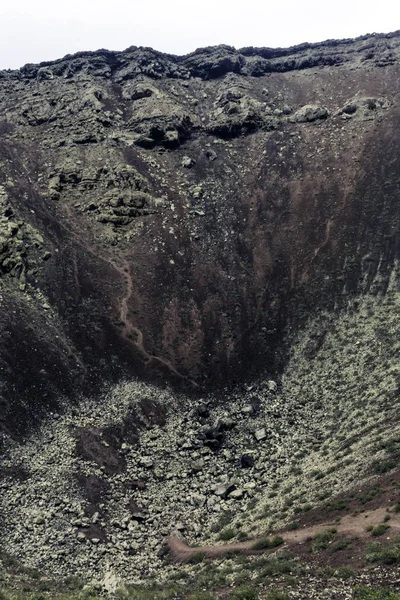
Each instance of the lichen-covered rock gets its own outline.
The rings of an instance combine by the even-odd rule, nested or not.
[[[299,109],[291,116],[289,120],[294,123],[301,123],[312,122],[326,119],[329,114],[328,110],[324,107],[316,105],[310,104],[304,106]]]
[[[213,47],[200,49],[184,58],[183,64],[188,69],[192,76],[196,77],[200,77],[204,79],[211,79],[220,77],[228,73],[239,73],[242,67],[245,63],[244,57],[237,53],[233,47],[221,45]]]
[[[375,98],[377,97],[363,97],[357,96],[350,100],[339,110],[337,114],[342,116],[345,120],[356,116],[362,119],[372,119],[377,115],[381,114],[382,111],[388,109],[390,106],[390,101],[384,97]]]
[[[217,108],[212,113],[211,119],[206,128],[208,133],[222,137],[229,138],[238,136],[242,134],[248,134],[260,129],[268,131],[278,128],[279,121],[277,118],[266,114],[264,104],[253,98],[247,96],[243,91],[238,88],[230,88],[220,95],[216,103]]]
[[[80,201],[75,205],[80,210],[96,217],[99,222],[112,224],[118,226],[127,225],[136,217],[148,214],[155,209],[156,203],[152,196],[148,193],[149,187],[148,182],[135,168],[128,164],[105,165],[100,167],[95,165],[83,167],[73,161],[67,160],[55,168],[50,174],[49,187],[49,197],[57,200],[72,192],[73,192]]]
[[[144,98],[149,98],[158,92],[156,88],[150,85],[147,85],[143,83],[137,83],[139,84],[134,83],[133,85],[124,85],[122,93],[122,98],[134,101],[143,99]]]
[[[0,277],[7,275],[16,279],[19,283],[19,289],[23,292],[28,277],[33,275],[42,262],[48,260],[52,254],[43,250],[44,241],[40,233],[29,224],[18,218],[13,209],[6,189],[0,185]]]
[[[189,115],[177,114],[169,116],[156,116],[145,119],[132,119],[129,124],[130,128],[137,134],[135,141],[136,145],[141,147],[150,149],[157,145],[163,146],[167,148],[176,148],[190,137],[192,128],[192,123]]]
[[[103,223],[111,223],[115,225],[127,225],[131,222],[133,218],[148,214],[155,209],[155,202],[151,195],[144,192],[134,191],[127,189],[125,191],[117,189],[110,193],[106,194],[101,202],[96,206],[92,201],[87,210],[99,212],[97,219]]]

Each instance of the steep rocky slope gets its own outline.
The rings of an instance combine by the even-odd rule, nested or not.
[[[322,309],[341,311],[352,297],[368,292],[375,280],[375,293],[384,293],[399,250],[399,33],[284,49],[213,47],[182,57],[164,55],[150,49],[132,47],[123,52],[86,52],[41,65],[27,65],[19,71],[0,71],[0,307],[1,431],[13,436],[24,433],[27,424],[55,409],[60,398],[99,390],[99,383],[125,374],[171,382],[196,392],[204,386],[249,378],[264,370],[277,374],[286,363],[292,334]]]

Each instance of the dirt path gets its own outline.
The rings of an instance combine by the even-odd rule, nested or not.
[[[387,512],[385,506],[375,510],[355,515],[345,515],[338,524],[334,523],[328,523],[305,527],[301,530],[276,532],[289,544],[303,542],[310,538],[332,527],[336,528],[338,533],[344,535],[356,535],[359,537],[369,537],[370,533],[366,531],[366,527],[375,526],[382,523]],[[268,550],[255,550],[253,547],[257,541],[265,538],[257,538],[247,541],[221,545],[190,547],[183,539],[172,536],[166,539],[166,545],[174,561],[181,563],[186,562],[191,559],[194,555],[201,554],[208,558],[214,558],[223,556],[232,551],[241,552],[244,554],[258,554]],[[396,513],[391,512],[391,519],[388,523],[390,526],[386,537],[400,532],[400,516]]]
[[[186,381],[192,388],[197,389],[199,386],[195,381],[179,372],[168,360],[162,358],[148,353],[145,348],[144,343],[144,337],[142,331],[135,326],[130,320],[129,315],[129,303],[134,291],[134,284],[128,261],[124,257],[120,265],[112,258],[99,254],[98,248],[93,246],[89,243],[85,243],[82,238],[77,232],[73,231],[63,223],[57,221],[58,225],[67,232],[75,241],[80,246],[91,255],[109,265],[119,273],[125,282],[125,289],[123,294],[119,300],[119,318],[122,324],[123,322],[121,335],[126,341],[134,346],[140,353],[145,361],[145,365],[149,368],[152,364],[157,363],[165,367],[179,379]],[[73,260],[74,274],[75,281],[79,290],[78,267],[75,253]],[[67,216],[72,219],[73,215],[70,206],[66,205]],[[53,219],[46,206],[45,210],[49,218]]]
[[[100,257],[104,261],[108,262],[125,280],[125,292],[120,301],[120,312],[119,317],[122,324],[123,322],[121,336],[131,343],[134,344],[144,358],[147,366],[150,366],[153,361],[164,366],[177,377],[190,383],[196,389],[198,386],[193,380],[177,371],[169,361],[157,356],[151,355],[145,349],[144,344],[143,333],[130,321],[129,314],[129,301],[133,294],[134,290],[134,285],[128,261],[124,260],[122,266],[118,265],[113,260]]]

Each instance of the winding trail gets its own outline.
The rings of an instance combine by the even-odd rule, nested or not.
[[[327,523],[310,526],[294,531],[285,531],[277,532],[287,544],[304,542],[314,536],[325,531],[329,528],[335,527],[338,533],[345,535],[355,535],[366,538],[371,536],[370,532],[365,531],[367,526],[375,526],[382,523],[387,512],[385,507],[381,507],[375,510],[355,515],[347,515],[342,518],[339,524],[335,523]],[[275,549],[255,549],[254,545],[261,539],[265,539],[266,536],[246,541],[220,545],[190,547],[185,540],[171,535],[165,541],[166,546],[173,560],[178,563],[187,562],[195,556],[200,554],[207,558],[215,558],[224,556],[233,551],[248,555],[265,553]],[[391,519],[388,524],[390,528],[385,537],[400,533],[400,515],[392,511],[394,507],[390,507],[391,511]]]
[[[135,346],[145,360],[146,367],[155,362],[164,366],[177,377],[188,382],[193,388],[198,388],[198,384],[193,380],[177,371],[173,365],[167,360],[157,356],[149,354],[144,347],[144,339],[142,331],[135,326],[129,319],[129,301],[133,294],[134,290],[133,278],[130,271],[130,266],[126,258],[121,266],[111,259],[107,259],[100,256],[101,259],[111,265],[125,280],[125,291],[120,300],[120,309],[119,316],[121,323],[123,323],[121,334],[123,338]],[[133,335],[137,339],[132,339]]]
[[[134,285],[133,278],[131,274],[129,263],[125,257],[120,265],[114,260],[100,254],[97,248],[89,243],[85,243],[80,235],[61,222],[56,221],[60,228],[64,229],[73,238],[75,242],[87,252],[96,258],[106,263],[119,273],[125,282],[125,290],[119,301],[119,318],[123,325],[121,333],[122,338],[135,347],[144,358],[146,367],[150,367],[152,364],[157,363],[165,367],[179,379],[187,382],[194,389],[198,389],[199,385],[189,377],[182,374],[167,360],[157,356],[149,354],[145,348],[144,343],[144,337],[142,331],[135,326],[129,319],[129,302],[134,292]],[[74,274],[75,283],[79,286],[77,261],[75,252],[73,260]],[[73,220],[72,208],[67,204],[66,209],[67,216]],[[46,205],[45,210],[50,219],[54,220]],[[133,335],[137,339],[132,339]]]

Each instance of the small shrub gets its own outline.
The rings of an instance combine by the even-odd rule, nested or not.
[[[228,541],[235,537],[236,533],[234,529],[230,528],[229,528],[221,531],[219,535],[219,539],[224,541]]]
[[[327,503],[327,508],[333,510],[347,510],[348,506],[348,500],[342,498],[338,498],[332,500]]]
[[[79,590],[83,588],[85,584],[84,582],[79,576],[75,575],[70,575],[68,576],[62,580],[62,586],[64,587],[68,590],[74,591]]]
[[[316,477],[322,472],[318,469],[313,469],[310,473],[310,477]]]
[[[169,577],[169,580],[173,582],[180,581],[187,578],[188,576],[189,575],[185,572],[174,572],[176,573],[172,573]]]
[[[38,580],[36,587],[37,591],[42,592],[51,592],[54,584],[49,580],[40,580],[39,582]]]
[[[387,441],[386,441],[381,444],[381,448],[386,450],[391,459],[396,460],[400,460],[400,438],[393,438]]]
[[[228,600],[258,600],[258,593],[257,589],[252,586],[246,586],[242,586],[231,592],[228,596]]]
[[[199,551],[200,552],[197,552],[190,557],[189,562],[191,564],[199,564],[203,562],[205,558],[205,554]]]
[[[234,516],[232,512],[233,511],[227,510],[222,513],[218,519],[218,521],[211,526],[211,530],[215,533],[219,532],[222,529],[232,522]]]
[[[386,513],[384,518],[384,522],[386,522],[390,520],[391,520],[391,515],[388,513]]]
[[[260,573],[260,581],[264,581],[265,578],[274,577],[291,574],[300,574],[303,570],[303,568],[298,562],[284,556],[272,559],[265,563]]]
[[[355,576],[356,572],[352,567],[344,565],[339,567],[334,571],[333,576],[339,579],[343,579],[345,580]]]
[[[316,535],[312,541],[311,548],[312,552],[318,552],[324,550],[328,548],[329,544],[335,536],[337,532],[337,528],[330,528]]]
[[[388,459],[390,460],[380,461],[375,461],[372,466],[373,469],[375,473],[379,474],[383,474],[387,473],[393,469],[397,466],[397,461],[392,459]]]
[[[282,537],[280,536],[275,536],[271,538],[262,538],[258,540],[252,545],[252,549],[254,550],[258,550],[271,549],[280,546],[284,541]]]
[[[322,501],[325,500],[331,496],[331,492],[326,491],[328,492],[323,492],[318,495],[318,500]],[[327,474],[329,474],[329,470],[328,469]]]
[[[397,593],[387,589],[379,588],[370,588],[366,586],[358,586],[353,589],[354,595],[354,600],[400,600],[400,595]]]
[[[268,517],[272,512],[270,505],[267,503],[265,503],[262,508],[262,515],[266,517]]]
[[[390,526],[384,523],[381,523],[373,528],[371,532],[371,535],[375,537],[381,536],[382,535],[386,533],[389,528],[390,530]]]
[[[130,586],[117,592],[117,598],[120,598],[124,600],[171,600],[177,596],[179,590],[176,586],[168,584],[161,589],[159,587],[145,588],[141,586],[135,586],[137,585]],[[75,595],[68,600],[80,600],[93,599],[93,596],[86,596],[84,591],[76,595]],[[100,600],[100,598],[96,596],[96,600]]]
[[[272,589],[267,592],[267,593],[263,598],[263,600],[289,600],[289,593],[284,590],[276,589]]]
[[[91,585],[87,585],[83,587],[78,596],[79,600],[98,600],[99,597],[95,589]],[[30,600],[45,600],[44,596],[32,597],[31,596]],[[143,600],[145,600],[145,597],[143,597]]]
[[[289,472],[294,475],[302,475],[303,471],[302,470],[300,467],[291,467],[290,471]]]
[[[331,545],[330,550],[333,553],[343,550],[347,548],[352,545],[352,541],[347,539],[342,539]]]
[[[203,592],[199,591],[201,592],[195,592],[186,597],[186,600],[216,600],[216,596],[210,592]]]
[[[366,555],[366,559],[370,562],[389,565],[394,564],[400,564],[400,537],[396,537],[390,544],[384,547],[378,542],[373,543],[368,547]]]
[[[384,490],[381,488],[379,484],[375,484],[373,487],[368,490],[367,490],[361,494],[359,498],[361,503],[365,504],[370,501],[376,496],[382,494]]]
[[[226,552],[226,557],[229,558],[236,558],[236,557],[241,555],[242,554],[242,550],[240,549],[231,549]]]

